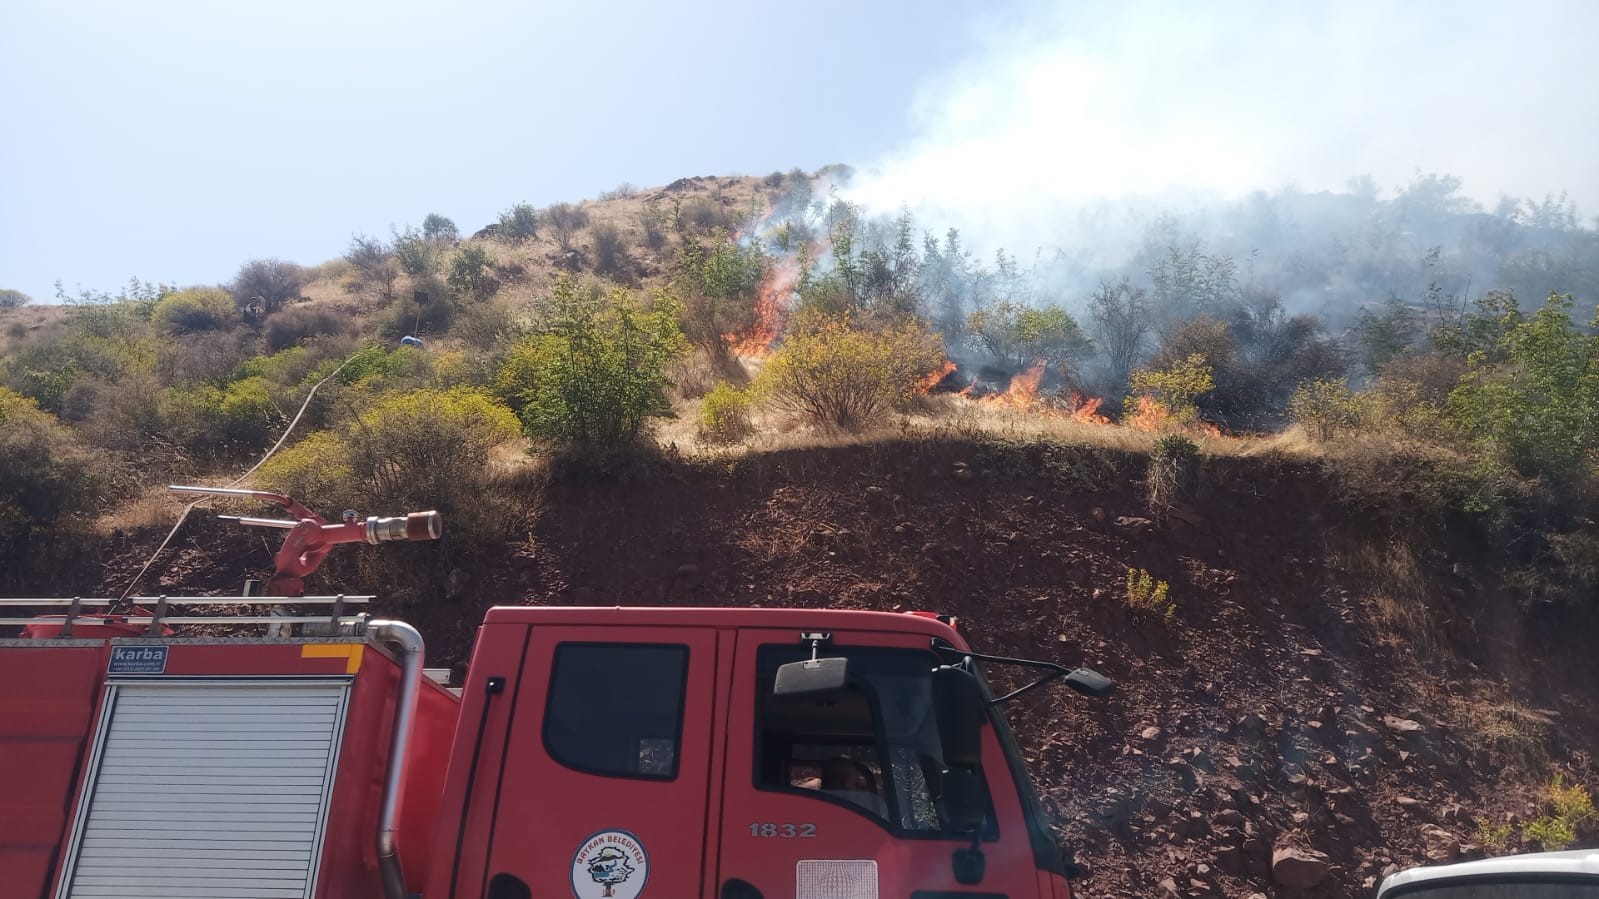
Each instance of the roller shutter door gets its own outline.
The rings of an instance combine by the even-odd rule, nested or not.
[[[226,681],[199,683],[116,684],[94,762],[92,793],[81,810],[62,899],[245,899],[308,899],[312,894],[348,689],[345,682]]]

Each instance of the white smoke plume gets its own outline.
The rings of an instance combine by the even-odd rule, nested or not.
[[[1389,194],[1422,171],[1461,175],[1465,193],[1490,209],[1501,195],[1533,198],[1568,191],[1586,220],[1599,210],[1599,5],[1587,0],[1340,3],[1262,2],[1045,4],[985,35],[977,52],[923,90],[911,113],[914,137],[900,149],[864,168],[844,196],[877,214],[910,207],[922,228],[960,227],[975,243],[1027,255],[1036,247],[1126,248],[1140,229],[1131,208],[1193,210],[1204,202],[1287,185],[1306,191],[1343,190],[1351,177],[1368,174]]]

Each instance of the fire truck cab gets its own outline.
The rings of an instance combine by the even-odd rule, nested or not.
[[[871,612],[741,609],[495,608],[485,618],[471,661],[423,895],[429,897],[716,897],[720,899],[839,899],[1069,896],[1067,865],[1037,800],[1006,723],[968,660],[966,643],[950,624],[931,616]]]

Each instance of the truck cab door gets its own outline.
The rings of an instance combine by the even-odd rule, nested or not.
[[[503,899],[568,895],[584,899],[635,899],[639,897],[691,897],[701,895],[715,681],[716,633],[707,628],[534,626],[529,637],[507,739],[488,843],[484,886],[458,894]]]
[[[923,636],[836,632],[822,655],[847,657],[849,676],[845,690],[823,697],[775,696],[774,681],[778,666],[809,658],[810,650],[794,632],[750,629],[738,632],[728,714],[726,769],[716,880],[719,899],[955,899],[960,896],[1017,899],[1042,895],[1017,795],[1004,778],[1000,747],[990,726],[983,729],[984,784],[989,809],[979,835],[985,870],[977,880],[957,876],[956,853],[972,848],[973,834],[954,830],[939,793],[942,760],[933,701],[931,671],[939,663]]]

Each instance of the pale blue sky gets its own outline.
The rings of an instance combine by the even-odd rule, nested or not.
[[[816,0],[806,3],[613,0],[384,0],[0,0],[0,284],[48,301],[54,282],[114,292],[131,277],[182,284],[226,282],[246,259],[275,256],[310,265],[341,255],[356,231],[381,237],[439,211],[470,234],[512,204],[585,199],[625,181],[648,187],[693,174],[753,174],[846,161],[863,171],[849,196],[879,213],[910,203],[926,227],[963,226],[976,245],[1000,243],[1021,254],[1084,201],[1190,187],[1234,197],[1253,188],[1335,189],[1363,172],[1391,191],[1421,171],[1457,173],[1479,202],[1570,190],[1587,222],[1599,208],[1599,0],[1206,0],[988,0]]]
[[[975,16],[998,7],[954,2],[600,2],[253,0],[5,0],[0,13],[0,285],[47,300],[53,280],[113,291],[131,276],[184,284],[226,281],[247,258],[276,256],[311,265],[341,254],[356,230],[387,237],[390,225],[417,224],[428,212],[443,212],[469,234],[515,202],[547,203],[589,197],[626,180],[646,187],[697,174],[752,174],[875,157],[895,142],[916,84],[967,50]]]

